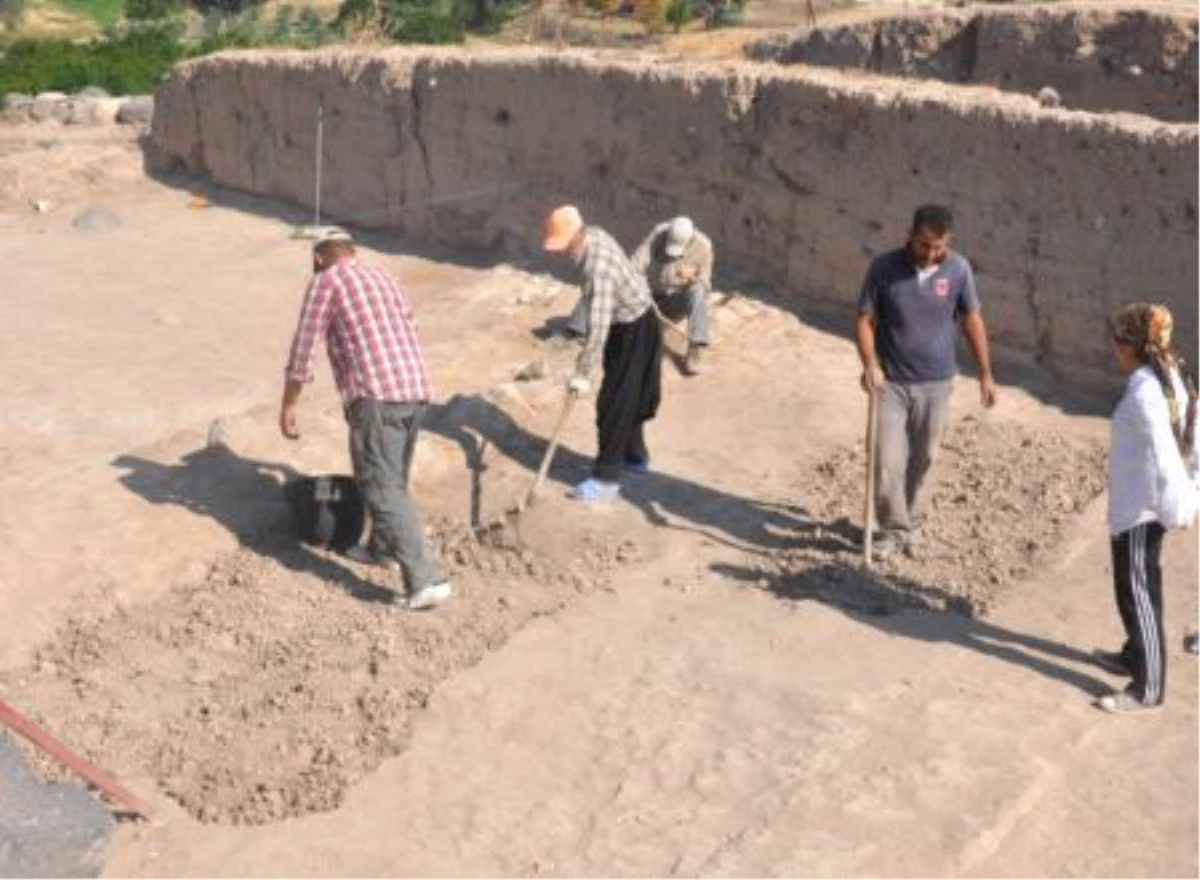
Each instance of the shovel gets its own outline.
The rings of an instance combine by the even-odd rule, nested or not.
[[[485,534],[492,535],[511,526],[515,529],[518,520],[521,514],[532,506],[547,474],[558,447],[561,436],[578,396],[578,392],[569,389],[560,415],[540,464],[537,474],[527,493],[514,504],[507,509],[505,517],[482,527],[479,531]]]

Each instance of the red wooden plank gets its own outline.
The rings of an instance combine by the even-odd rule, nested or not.
[[[20,713],[10,705],[0,699],[0,722],[61,762],[89,783],[111,798],[149,821],[154,811],[147,803],[129,791],[115,779],[74,752],[33,721]]]

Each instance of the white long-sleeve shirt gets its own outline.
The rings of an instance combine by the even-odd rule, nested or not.
[[[1195,515],[1197,502],[1196,467],[1199,462],[1194,449],[1190,475],[1179,450],[1172,429],[1170,407],[1158,379],[1150,367],[1142,365],[1129,376],[1126,389],[1112,417],[1109,462],[1108,520],[1110,533],[1115,536],[1143,523],[1157,521],[1169,528],[1184,525]],[[1172,370],[1172,381],[1182,417],[1186,410],[1187,394],[1178,373]]]

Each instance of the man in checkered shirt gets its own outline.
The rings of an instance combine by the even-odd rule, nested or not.
[[[325,230],[313,246],[313,278],[306,292],[288,362],[280,419],[281,432],[289,439],[298,439],[297,405],[303,386],[313,380],[318,347],[324,342],[349,425],[351,454],[356,481],[373,523],[369,546],[355,557],[401,570],[409,594],[397,597],[396,604],[412,609],[431,608],[452,594],[444,569],[426,540],[422,520],[408,493],[408,477],[420,425],[432,390],[424,355],[411,309],[395,277],[360,262],[349,234],[337,228]]]
[[[589,391],[589,377],[599,361],[603,364],[603,378],[597,398],[598,450],[592,477],[575,487],[572,497],[585,501],[605,501],[617,496],[622,469],[644,473],[650,464],[643,427],[656,415],[660,400],[662,338],[648,283],[612,236],[595,226],[586,226],[577,208],[567,205],[554,210],[546,219],[543,240],[545,251],[570,255],[581,274],[582,300],[588,312],[587,336],[568,387],[574,395]]]

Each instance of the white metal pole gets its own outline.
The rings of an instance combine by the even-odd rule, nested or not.
[[[314,226],[320,227],[321,219],[321,199],[323,155],[323,104],[319,103],[317,115],[316,142],[315,169],[315,195],[314,199],[315,211]]]

